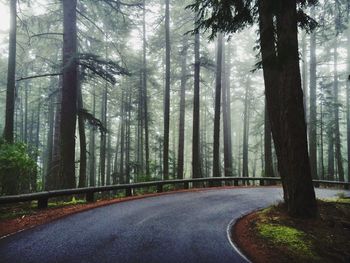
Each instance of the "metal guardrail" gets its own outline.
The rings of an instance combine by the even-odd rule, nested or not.
[[[163,192],[164,185],[174,185],[183,184],[183,189],[190,189],[191,183],[193,187],[199,187],[200,183],[209,187],[220,186],[219,183],[226,182],[232,182],[234,186],[238,186],[240,182],[246,186],[249,182],[258,181],[260,186],[264,186],[270,182],[278,182],[282,179],[278,177],[210,177],[208,178],[200,178],[176,180],[156,181],[145,182],[129,184],[110,185],[106,186],[90,187],[71,189],[56,190],[25,194],[18,195],[4,196],[0,196],[0,204],[7,204],[38,200],[38,209],[48,208],[48,198],[84,194],[87,202],[94,202],[95,199],[94,194],[103,192],[121,190],[125,190],[126,196],[133,196],[133,189],[152,187],[156,187],[158,193]],[[342,186],[346,189],[350,188],[350,182],[344,182],[321,180],[313,180],[315,187],[335,185]]]

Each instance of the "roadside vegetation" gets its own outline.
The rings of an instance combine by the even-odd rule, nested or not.
[[[350,198],[341,193],[336,198],[323,200],[318,200],[319,212],[319,217],[315,219],[298,219],[288,216],[285,206],[281,204],[276,205],[252,214],[240,220],[237,225],[241,232],[247,231],[243,236],[236,232],[234,234],[237,243],[242,246],[242,242],[248,242],[249,245],[245,244],[243,248],[244,252],[255,262],[350,262]],[[241,235],[244,240],[240,240]]]

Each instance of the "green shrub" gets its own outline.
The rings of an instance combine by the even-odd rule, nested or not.
[[[27,146],[22,143],[16,143],[10,144],[0,140],[0,193],[3,195],[10,195],[29,192],[36,189],[36,185],[37,164],[28,154]]]

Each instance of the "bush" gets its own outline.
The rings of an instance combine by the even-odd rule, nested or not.
[[[35,190],[36,186],[36,182],[37,166],[36,162],[28,155],[28,150],[26,145],[22,143],[16,143],[10,144],[0,140],[0,193],[3,195],[10,195],[29,192]]]

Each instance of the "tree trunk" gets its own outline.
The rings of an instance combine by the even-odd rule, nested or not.
[[[143,82],[142,80],[143,86],[143,105],[145,133],[145,152],[146,172],[146,176],[148,177],[150,176],[150,172],[149,147],[149,132],[148,111],[148,102],[147,81],[147,71],[146,50],[146,44],[147,46],[146,39],[146,7],[145,0],[143,0],[143,8],[144,6],[143,13]],[[143,155],[143,150],[142,152],[142,157]]]
[[[249,137],[249,106],[250,102],[249,101],[249,96],[250,90],[249,92],[250,86],[250,81],[248,78],[246,85],[245,95],[244,104],[244,118],[243,137],[243,146],[242,151],[243,155],[242,172],[242,177],[249,177],[248,162],[248,157]]]
[[[218,36],[216,67],[216,79],[215,102],[214,126],[213,141],[213,177],[221,177],[220,168],[220,131],[221,99],[222,77],[222,73],[223,41],[223,37],[222,33],[219,33]]]
[[[80,151],[80,155],[79,176],[79,182],[78,186],[81,188],[86,186],[86,166],[87,162],[86,151],[86,142],[85,125],[85,121],[80,111],[84,108],[83,104],[83,100],[81,87],[79,84],[78,91],[78,99],[77,103],[78,111],[78,127],[79,133]]]
[[[105,179],[106,159],[106,132],[101,131],[100,142],[100,171],[101,185],[104,186],[105,184]],[[106,85],[103,92],[101,104],[101,120],[103,124],[104,127],[107,127],[107,83]]]
[[[303,103],[303,94],[301,86],[297,33],[297,24],[296,1],[294,0],[281,2],[279,11],[276,17],[277,31],[277,55],[274,44],[275,35],[274,20],[272,10],[271,1],[267,0],[259,0],[260,34],[260,39],[265,85],[265,91],[269,118],[276,151],[278,159],[278,166],[283,185],[284,193],[284,198],[290,215],[300,217],[315,217],[317,214],[317,205],[312,180],[308,153],[306,129],[305,115]]]
[[[170,101],[170,13],[170,9],[169,5],[170,0],[165,0],[165,39],[166,51],[165,58],[166,62],[165,63],[166,67],[165,80],[164,106],[164,129],[163,158],[163,176],[164,180],[169,180],[169,135]]]
[[[230,48],[228,45],[227,49],[223,46],[224,51],[223,52],[223,60],[224,64],[223,71],[222,94],[222,103],[223,121],[224,153],[224,173],[225,177],[229,177],[233,175],[232,166],[232,148],[231,125],[231,105],[230,81],[231,66],[230,62],[231,56],[230,52]]]
[[[9,143],[13,143],[14,139],[14,125],[15,103],[15,95],[16,83],[15,79],[16,71],[16,43],[17,21],[17,0],[10,0],[10,20],[9,43],[9,47],[8,66],[7,79],[6,102],[5,127],[4,130],[4,139]]]
[[[335,123],[334,130],[335,156],[337,161],[337,165],[338,175],[339,181],[344,181],[344,172],[342,156],[341,149],[340,133],[339,122],[339,115],[338,88],[339,90],[338,83],[338,73],[337,68],[338,60],[337,41],[337,37],[335,38],[334,59],[334,95],[334,113]]]
[[[348,182],[350,182],[350,28],[348,28],[347,31],[347,71],[349,75],[346,84],[346,104],[347,132],[347,168]],[[350,4],[348,4],[347,9],[347,15],[348,21],[350,18]]]
[[[95,127],[91,126],[90,129],[90,133],[89,138],[90,136],[89,143],[89,185],[90,187],[96,185],[95,170],[96,170],[95,165]],[[94,92],[93,94],[93,103],[92,108],[93,106],[92,112],[93,116],[95,116],[96,106],[96,96]]]
[[[181,55],[182,59],[181,64],[181,78],[180,101],[180,105],[179,128],[178,150],[177,177],[179,179],[183,179],[184,177],[184,153],[185,131],[185,114],[186,92],[187,70],[187,61],[188,41],[187,36],[183,35],[183,45]]]
[[[316,32],[312,32],[310,38],[310,96],[310,103],[309,126],[309,142],[310,164],[312,178],[317,179],[317,121],[316,90],[316,65],[317,67],[316,60]],[[314,16],[315,11],[313,6],[311,9],[311,16]]]
[[[76,188],[75,175],[75,137],[76,123],[77,101],[77,91],[78,87],[77,78],[77,28],[76,24],[77,20],[76,13],[77,0],[63,0],[63,11],[64,19],[63,25],[64,31],[63,54],[63,70],[62,93],[61,120],[60,137],[61,141],[60,154],[60,175],[62,179],[60,187],[63,188]]]
[[[200,149],[200,37],[199,32],[195,32],[194,51],[195,55],[194,72],[194,90],[193,113],[193,120],[192,155],[192,178],[201,178],[202,176],[201,164]]]

